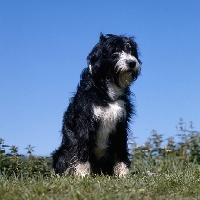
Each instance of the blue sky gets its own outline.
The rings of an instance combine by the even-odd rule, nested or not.
[[[24,149],[29,144],[35,147],[35,155],[48,155],[59,146],[61,139],[60,133],[62,122],[62,116],[68,105],[69,99],[75,91],[83,68],[87,66],[86,57],[93,47],[98,41],[100,32],[118,34],[124,34],[135,37],[140,48],[142,64],[142,74],[131,87],[136,96],[135,102],[137,113],[131,125],[131,130],[138,144],[142,145],[150,135],[153,128],[160,134],[164,134],[164,137],[175,136],[177,132],[176,127],[181,116],[188,125],[192,120],[196,130],[200,131],[200,18],[200,1],[196,0],[166,1],[153,0],[149,1],[141,0],[125,0],[121,1],[113,0],[91,1],[87,0],[81,1],[77,0],[69,1],[37,0],[31,1],[21,0],[0,1],[0,138],[4,139],[6,144],[18,146],[20,153],[26,153]]]

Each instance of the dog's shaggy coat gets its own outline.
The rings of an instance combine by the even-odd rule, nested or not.
[[[138,57],[138,46],[132,37],[119,36],[109,34],[105,36],[101,34],[99,42],[95,46],[87,57],[88,63],[88,67],[84,69],[81,75],[80,83],[77,88],[77,92],[71,100],[67,110],[64,114],[62,130],[62,141],[60,147],[53,152],[53,168],[56,174],[72,174],[82,176],[93,174],[103,174],[122,176],[128,174],[130,164],[127,146],[128,128],[128,124],[130,121],[131,115],[135,113],[130,97],[131,93],[129,87],[132,82],[137,79],[140,72],[140,68],[141,62]]]

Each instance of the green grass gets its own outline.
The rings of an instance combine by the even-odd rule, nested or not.
[[[97,176],[81,178],[69,176],[60,177],[52,174],[48,176],[43,176],[41,173],[34,176],[23,175],[23,174],[16,176],[15,175],[9,176],[1,174],[0,177],[0,199],[6,200],[23,199],[63,199],[99,199],[97,200],[106,199],[148,199],[200,199],[200,166],[191,163],[185,166],[173,166],[163,173],[150,176],[144,173],[140,173],[122,178],[103,176]]]
[[[161,200],[171,199],[184,200],[200,199],[200,132],[194,131],[191,122],[189,131],[184,123],[181,119],[179,125],[178,135],[179,139],[177,143],[173,137],[166,139],[155,131],[153,131],[151,136],[143,146],[139,146],[135,143],[132,143],[133,147],[131,154],[132,163],[131,166],[131,174],[122,178],[111,176],[89,176],[84,178],[69,176],[58,176],[53,173],[51,167],[51,158],[45,157],[37,157],[33,155],[34,149],[30,144],[27,148],[27,156],[19,154],[17,146],[9,146],[4,144],[4,140],[0,138],[0,200],[31,199],[37,200],[54,199],[59,199],[80,200],[84,199],[89,200],[97,199],[98,200],[114,200],[119,199],[124,200],[128,199]]]

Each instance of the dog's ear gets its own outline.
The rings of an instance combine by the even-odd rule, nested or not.
[[[88,64],[94,65],[94,63],[98,60],[100,52],[101,52],[100,49],[100,45],[101,44],[97,43],[87,57]]]
[[[100,36],[99,42],[101,43],[105,41],[106,39],[106,38],[101,31]]]
[[[105,41],[107,39],[106,36],[104,36],[101,32],[100,34],[99,43],[97,43],[87,57],[88,67],[91,74],[93,70],[94,65],[96,68],[99,59],[101,58],[102,50],[102,46],[104,45],[102,45]]]

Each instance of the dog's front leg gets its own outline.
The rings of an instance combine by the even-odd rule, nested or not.
[[[90,164],[87,160],[87,162],[80,162],[76,163],[75,168],[74,175],[84,177],[87,175],[90,175],[91,171]]]
[[[79,138],[78,143],[78,147],[76,147],[75,152],[76,152],[74,166],[73,165],[74,171],[74,175],[77,176],[85,177],[86,175],[90,175],[91,173],[91,168],[89,160],[89,148],[87,144],[87,141],[83,141],[86,139],[84,138]]]
[[[121,177],[126,176],[128,173],[129,175],[129,169],[126,163],[122,162],[117,162],[114,167],[113,172],[114,170],[114,175]]]
[[[129,172],[130,161],[128,157],[129,155],[127,145],[127,133],[126,129],[123,124],[118,124],[118,128],[115,130],[117,130],[115,134],[115,147],[116,157],[115,164],[113,170],[114,175],[121,177],[126,175],[130,173]]]
[[[118,157],[115,163],[113,170],[114,175],[121,177],[125,176],[129,174],[129,170],[130,162],[128,158],[128,153],[124,153],[124,157]]]

